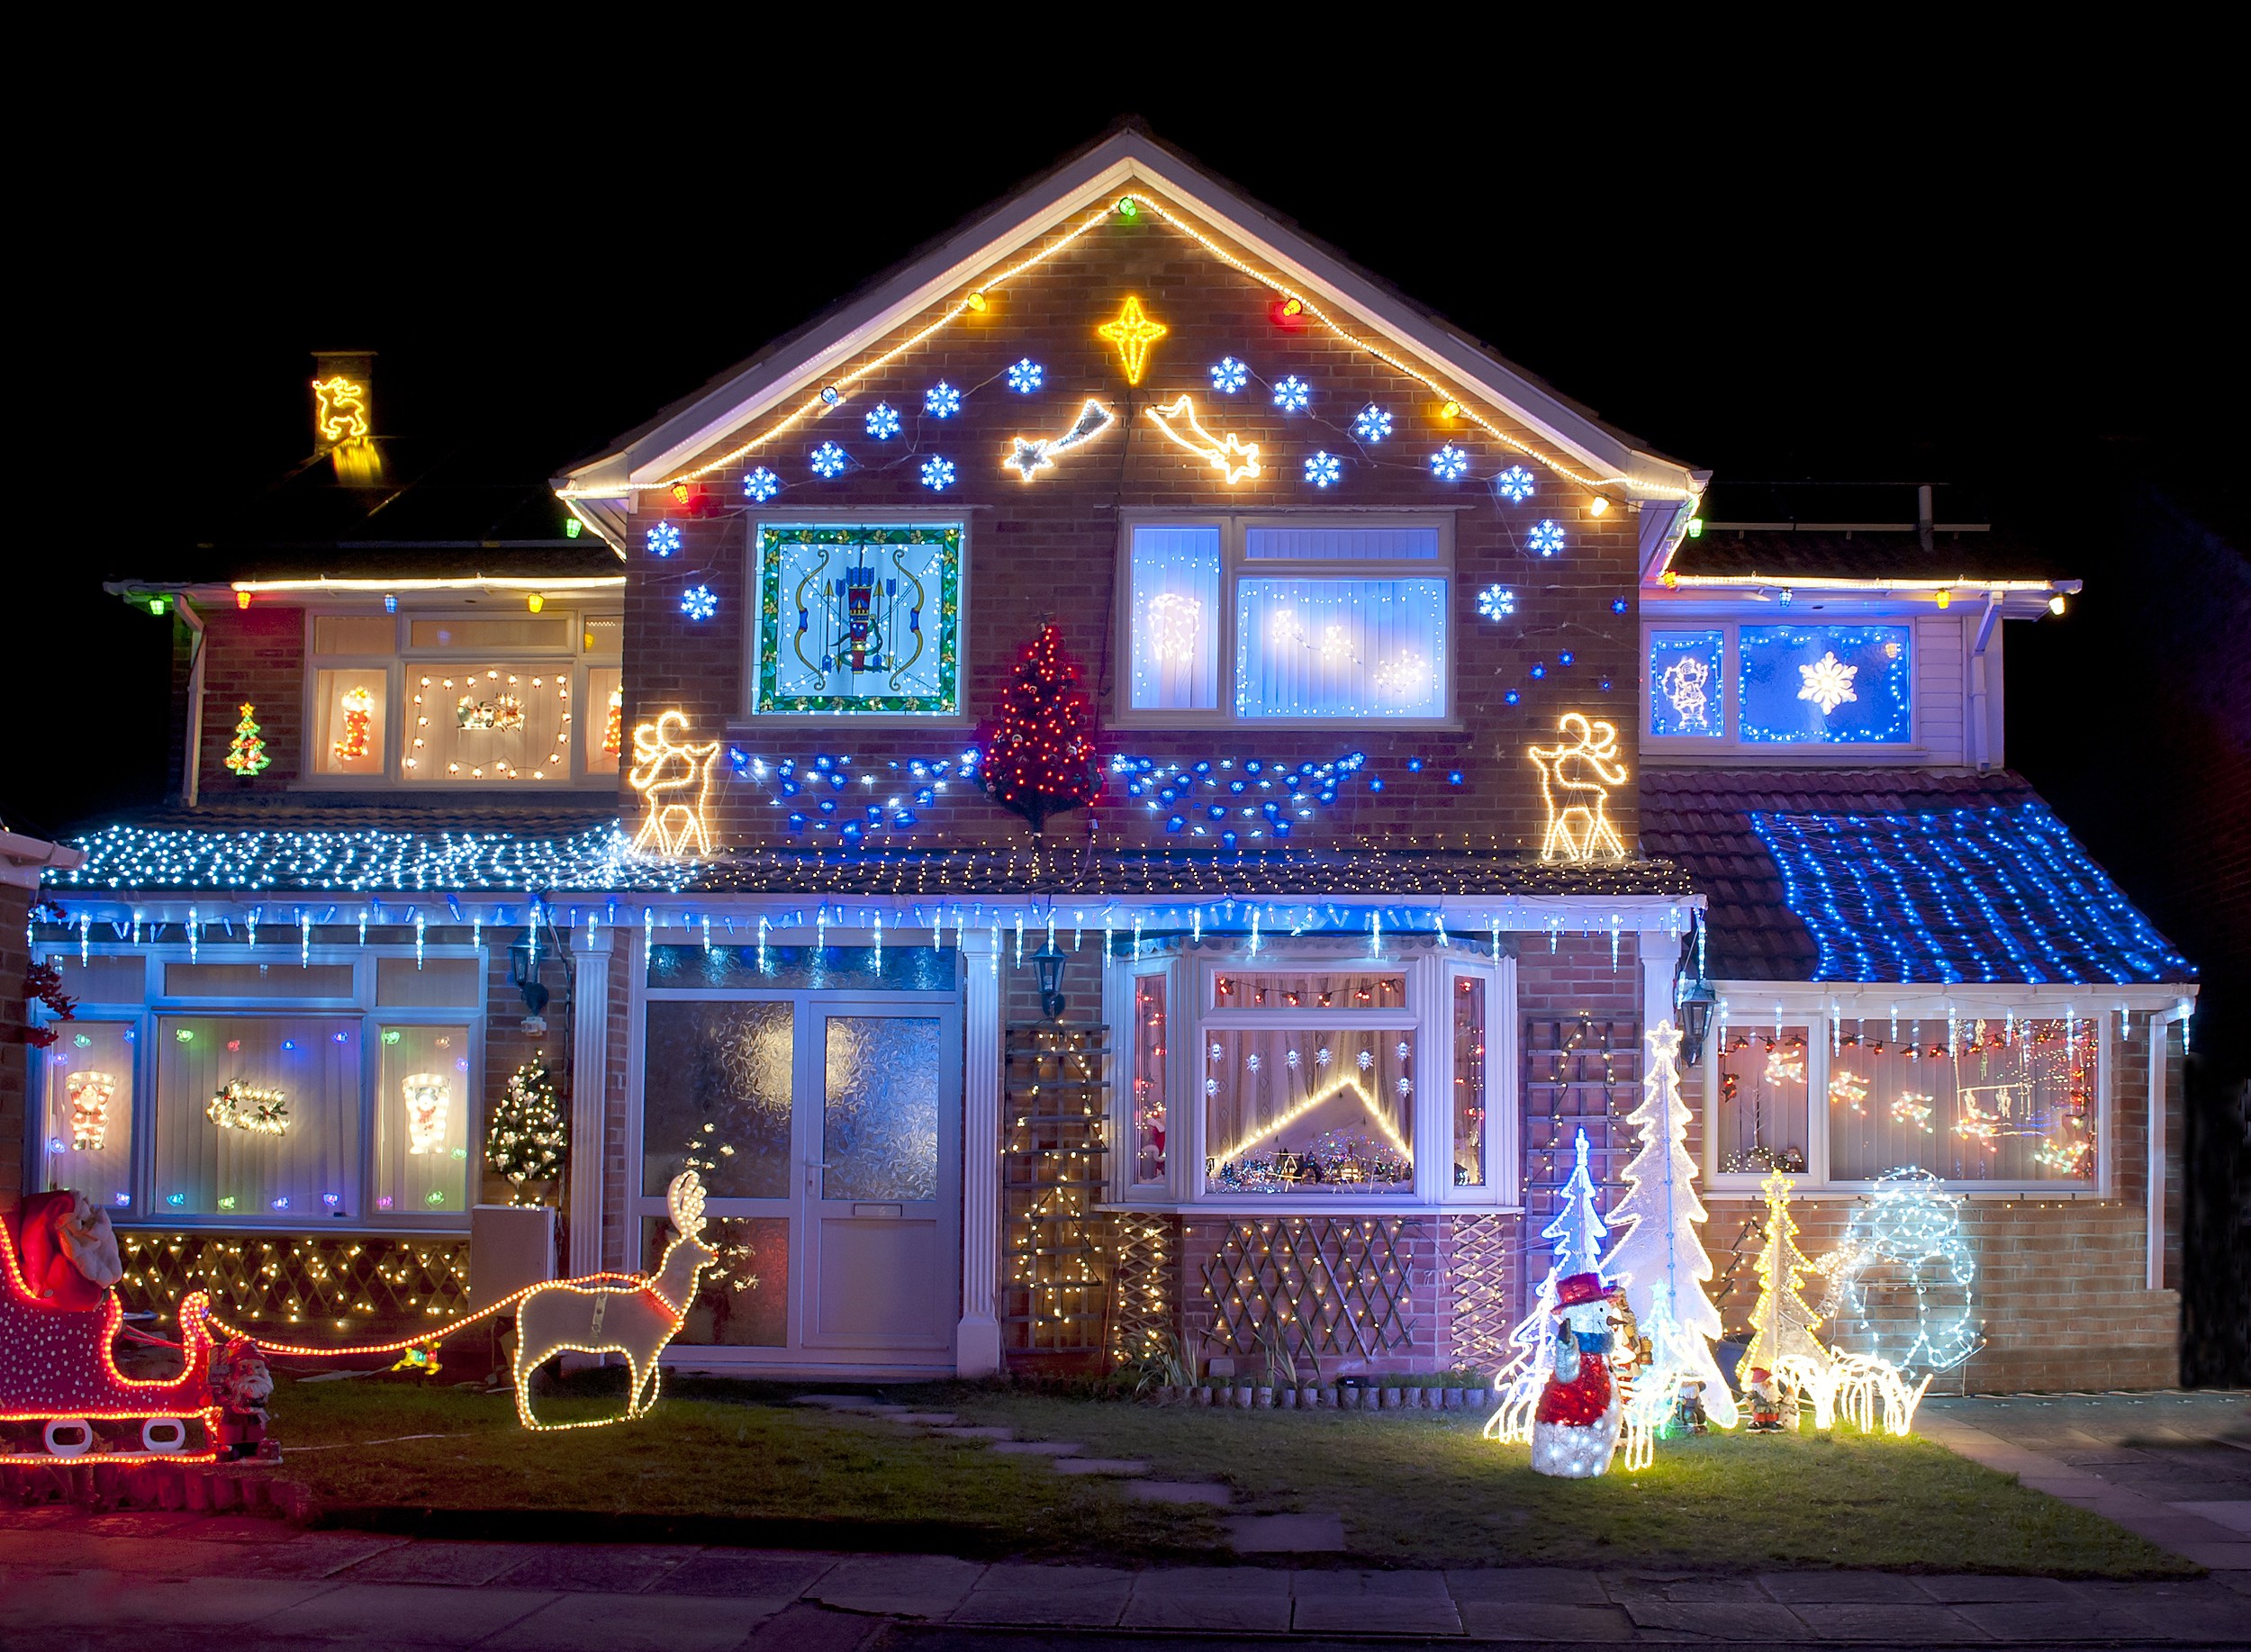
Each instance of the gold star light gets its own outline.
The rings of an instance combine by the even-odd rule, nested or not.
[[[1168,328],[1151,320],[1145,314],[1137,296],[1127,296],[1118,319],[1097,328],[1098,336],[1117,345],[1128,384],[1137,385],[1141,382],[1150,345],[1169,331]]]

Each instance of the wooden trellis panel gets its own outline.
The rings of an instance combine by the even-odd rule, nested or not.
[[[209,1292],[214,1313],[246,1330],[276,1332],[287,1326],[317,1324],[329,1332],[385,1329],[405,1332],[420,1323],[450,1319],[468,1311],[470,1246],[466,1239],[427,1240],[391,1237],[185,1234],[135,1231],[119,1235],[124,1273],[117,1289],[126,1310],[151,1310],[169,1320],[182,1297],[198,1289]]]
[[[1405,1218],[1314,1217],[1231,1220],[1220,1245],[1203,1263],[1203,1292],[1212,1313],[1207,1337],[1212,1350],[1256,1355],[1262,1348],[1262,1335],[1272,1334],[1284,1348],[1318,1359],[1334,1356],[1368,1357],[1409,1345],[1412,1336],[1411,1268],[1415,1243]]]
[[[1525,1216],[1521,1229],[1526,1256],[1515,1277],[1514,1311],[1521,1317],[1530,1286],[1545,1277],[1549,1264],[1548,1242],[1539,1236],[1560,1208],[1559,1193],[1574,1169],[1576,1134],[1584,1128],[1589,1142],[1589,1174],[1601,1194],[1600,1205],[1606,1213],[1622,1195],[1622,1171],[1638,1146],[1637,1133],[1625,1120],[1639,1103],[1642,1067],[1640,1024],[1633,1018],[1527,1016],[1522,1041]]]
[[[1107,1350],[1113,1222],[1094,1209],[1106,1189],[1107,1113],[1107,1027],[1040,1025],[1008,1028],[1003,1098],[1002,1199],[1005,1241],[1001,1319],[1005,1348],[1012,1352],[1101,1358]]]
[[[1116,1218],[1114,1266],[1111,1285],[1111,1323],[1108,1344],[1111,1363],[1120,1365],[1161,1356],[1170,1348],[1177,1323],[1180,1274],[1178,1219],[1169,1216],[1126,1215]]]
[[[1518,1271],[1510,1267],[1520,1225],[1495,1214],[1454,1219],[1451,1238],[1449,1271],[1452,1304],[1451,1344],[1453,1363],[1469,1368],[1496,1369],[1509,1359],[1508,1338],[1518,1317],[1511,1282]]]

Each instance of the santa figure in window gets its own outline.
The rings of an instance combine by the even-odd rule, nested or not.
[[[1564,1477],[1590,1477],[1606,1473],[1621,1431],[1622,1400],[1610,1368],[1611,1304],[1600,1275],[1587,1271],[1559,1281],[1555,1313],[1559,1320],[1553,1368],[1538,1401],[1532,1431],[1532,1465],[1537,1472]]]

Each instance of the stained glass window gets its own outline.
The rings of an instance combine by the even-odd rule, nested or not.
[[[1745,743],[1903,744],[1912,737],[1912,628],[1903,625],[1740,626],[1738,635],[1739,738]]]
[[[758,531],[758,613],[754,709],[761,713],[952,715],[959,709],[958,671],[963,527],[954,526],[763,526]]]
[[[1704,737],[1722,740],[1726,735],[1723,664],[1725,634],[1718,628],[1686,630],[1653,628],[1649,633],[1648,675],[1650,689],[1649,735],[1658,737]]]

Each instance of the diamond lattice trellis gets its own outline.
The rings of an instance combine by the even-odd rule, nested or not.
[[[117,1288],[127,1310],[152,1310],[168,1320],[183,1296],[197,1289],[208,1291],[217,1315],[246,1329],[316,1323],[344,1331],[384,1326],[402,1328],[468,1312],[469,1241],[406,1238],[128,1232],[119,1235],[124,1274]]]
[[[1454,1219],[1451,1229],[1449,1273],[1453,1308],[1451,1359],[1457,1366],[1494,1370],[1507,1362],[1508,1338],[1514,1324],[1511,1256],[1516,1243],[1517,1224],[1495,1214]]]
[[[1171,1350],[1176,1324],[1180,1239],[1176,1219],[1169,1216],[1126,1216],[1117,1218],[1111,1292],[1110,1359],[1115,1365],[1160,1358]]]
[[[1203,1263],[1203,1290],[1212,1310],[1207,1339],[1216,1349],[1243,1354],[1259,1352],[1267,1335],[1295,1354],[1368,1357],[1409,1345],[1412,1337],[1411,1266],[1415,1242],[1405,1218],[1294,1217],[1230,1222],[1219,1248]]]

